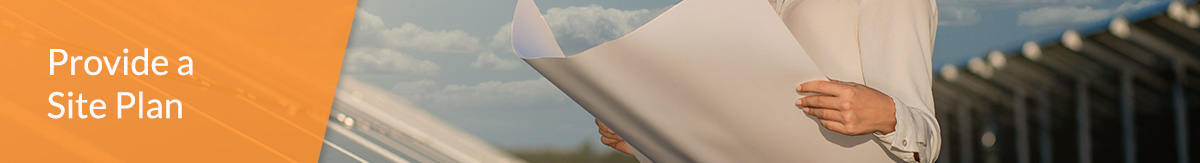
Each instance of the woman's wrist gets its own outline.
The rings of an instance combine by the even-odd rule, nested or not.
[[[877,127],[877,131],[881,134],[888,134],[894,132],[897,124],[896,113],[898,108],[897,108],[896,104],[890,96],[887,97],[891,105],[886,105],[884,110],[890,111],[886,114],[890,116],[883,116],[886,118],[882,118],[883,122],[881,126]]]
[[[876,131],[882,134],[887,134],[891,133],[895,131],[896,122],[895,118],[891,118],[890,121],[887,121],[889,122],[884,124],[886,125],[879,127],[880,128]]]

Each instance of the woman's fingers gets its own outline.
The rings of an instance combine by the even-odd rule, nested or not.
[[[852,92],[852,87],[846,85],[834,83],[829,81],[818,80],[802,83],[797,89],[798,92],[810,92],[821,93],[830,95],[835,96],[842,96],[847,95]]]
[[[597,119],[596,123],[598,127],[598,133],[600,133],[601,134],[603,138],[607,138],[612,139],[616,141],[623,141],[623,139],[612,130],[609,128],[604,124]]]
[[[598,132],[602,135],[601,140],[602,143],[610,147],[623,153],[633,155],[630,151],[628,143],[627,143],[611,129],[597,119],[596,118],[595,122],[598,127]]]
[[[630,150],[630,146],[626,142],[623,141],[619,142],[618,142],[608,146],[616,150],[626,154],[633,155]]]
[[[843,85],[848,86],[853,86],[858,85],[857,83],[849,82],[838,80],[834,80],[830,79],[830,81],[831,83]]]
[[[843,103],[839,98],[831,96],[808,96],[798,99],[796,105],[803,107],[811,107],[831,109],[841,110],[846,109],[840,104]]]
[[[613,139],[619,140],[623,140],[613,131],[597,119],[596,122],[596,123],[598,127],[598,133],[599,133],[604,137],[615,138]]]
[[[624,142],[620,140],[619,140],[609,137],[602,137],[601,140],[602,143],[606,145],[612,146],[615,143]]]
[[[842,114],[840,111],[832,109],[818,108],[814,108],[806,107],[802,110],[807,114],[812,115],[822,120],[828,120],[838,122],[844,122],[844,119],[842,118]]]
[[[599,132],[602,136],[603,137],[612,138],[618,140],[622,140],[624,139],[620,138],[621,137],[613,132],[607,132],[603,129],[602,128]]]
[[[633,155],[630,151],[628,143],[622,140],[614,139],[607,137],[602,137],[601,140],[603,144],[623,153]]]
[[[602,130],[606,130],[609,128],[597,119],[596,119],[594,120],[596,125]]]

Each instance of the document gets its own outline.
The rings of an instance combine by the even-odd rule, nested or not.
[[[657,162],[896,162],[871,135],[849,136],[830,131],[819,125],[815,117],[808,116],[793,104],[801,95],[794,90],[801,83],[814,80],[826,80],[826,75],[816,66],[767,1],[715,0],[684,0],[638,29],[624,36],[569,57],[564,55],[539,10],[532,0],[519,0],[513,22],[513,47],[524,60],[585,109],[610,127],[636,149],[639,160]]]

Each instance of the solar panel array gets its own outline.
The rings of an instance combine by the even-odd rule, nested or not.
[[[1192,138],[1197,130],[1195,108],[1200,108],[1200,53],[1200,17],[1197,5],[1175,1],[1169,4],[1167,11],[1135,22],[1122,18],[1113,18],[1106,30],[1088,33],[1070,30],[1063,32],[1058,42],[1026,42],[1019,52],[1007,53],[994,51],[983,57],[972,58],[964,67],[949,65],[942,67],[934,82],[934,93],[943,139],[942,153],[939,162],[1191,162],[1196,144]]]

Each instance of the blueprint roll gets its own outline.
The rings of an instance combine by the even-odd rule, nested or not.
[[[638,29],[622,37],[569,57],[564,56],[540,12],[532,0],[519,0],[513,22],[513,47],[525,61],[590,113],[611,127],[634,147],[639,160],[658,162],[896,162],[871,135],[849,136],[830,131],[820,126],[815,118],[805,115],[793,102],[801,96],[795,90],[799,83],[826,79],[826,74],[819,70],[766,1],[684,0]]]

